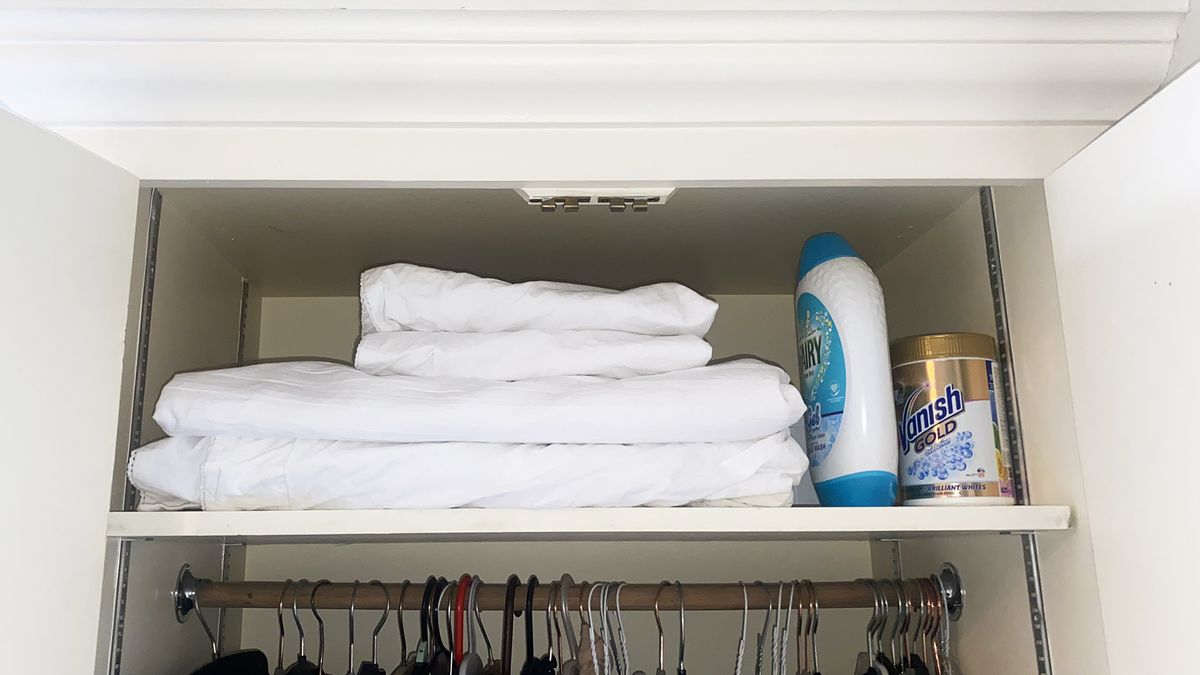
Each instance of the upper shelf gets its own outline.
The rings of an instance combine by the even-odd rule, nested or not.
[[[982,533],[1001,533],[1064,530],[1070,527],[1069,506],[992,506],[951,508],[602,508],[547,510],[483,509],[425,510],[188,512],[114,512],[109,515],[108,536],[115,538],[215,539],[253,543],[288,542],[565,540],[737,540],[864,539]]]

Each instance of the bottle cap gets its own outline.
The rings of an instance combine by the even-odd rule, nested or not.
[[[806,240],[801,253],[798,274],[798,280],[818,265],[832,259],[847,257],[859,257],[855,251],[845,239],[836,233],[822,233],[813,236]]]
[[[995,360],[997,351],[995,341],[991,336],[973,333],[944,333],[907,337],[893,341],[890,345],[890,354],[893,367],[922,360],[945,358],[979,358]]]

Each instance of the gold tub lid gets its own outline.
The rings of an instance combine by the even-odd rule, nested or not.
[[[996,358],[996,344],[991,336],[975,333],[941,333],[906,337],[890,342],[890,355],[893,366],[929,359],[952,358],[960,357],[992,359]]]

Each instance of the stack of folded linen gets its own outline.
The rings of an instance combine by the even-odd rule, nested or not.
[[[807,469],[806,457],[787,431],[805,411],[801,397],[780,368],[748,358],[710,366],[711,348],[703,339],[715,316],[717,304],[676,283],[660,283],[623,292],[543,281],[516,284],[398,263],[362,274],[362,337],[353,367],[316,361],[271,363],[176,375],[162,391],[153,419],[171,436],[135,451],[128,477],[141,492],[141,510],[201,508],[212,510],[496,507],[525,508],[707,504],[790,505],[792,487]]]

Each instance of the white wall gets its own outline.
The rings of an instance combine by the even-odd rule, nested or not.
[[[261,299],[261,319],[258,358],[267,359],[298,357],[321,357],[349,363],[353,361],[355,348],[360,332],[359,304],[357,297],[266,297]]]
[[[47,667],[73,673],[93,672],[97,659],[97,626],[106,624],[101,615],[106,547],[105,531],[115,448],[138,187],[136,178],[56,136],[0,110],[0,223],[5,239],[0,248],[0,282],[5,318],[0,344],[6,358],[0,397],[6,467],[0,474],[0,536],[5,552],[0,558],[0,577],[6,580],[0,617],[0,639],[9,669],[30,673]]]
[[[890,339],[935,332],[974,332],[996,335],[979,197],[974,195],[924,235],[877,271],[885,296]]]
[[[1046,190],[1071,385],[1109,661],[1113,673],[1165,672],[1179,667],[1180,652],[1194,637],[1196,622],[1192,593],[1163,591],[1159,584],[1177,585],[1196,563],[1194,477],[1200,474],[1200,460],[1191,421],[1195,418],[1200,365],[1194,354],[1195,338],[1200,329],[1200,266],[1196,263],[1200,232],[1200,70],[1191,69],[1047,179]]]

